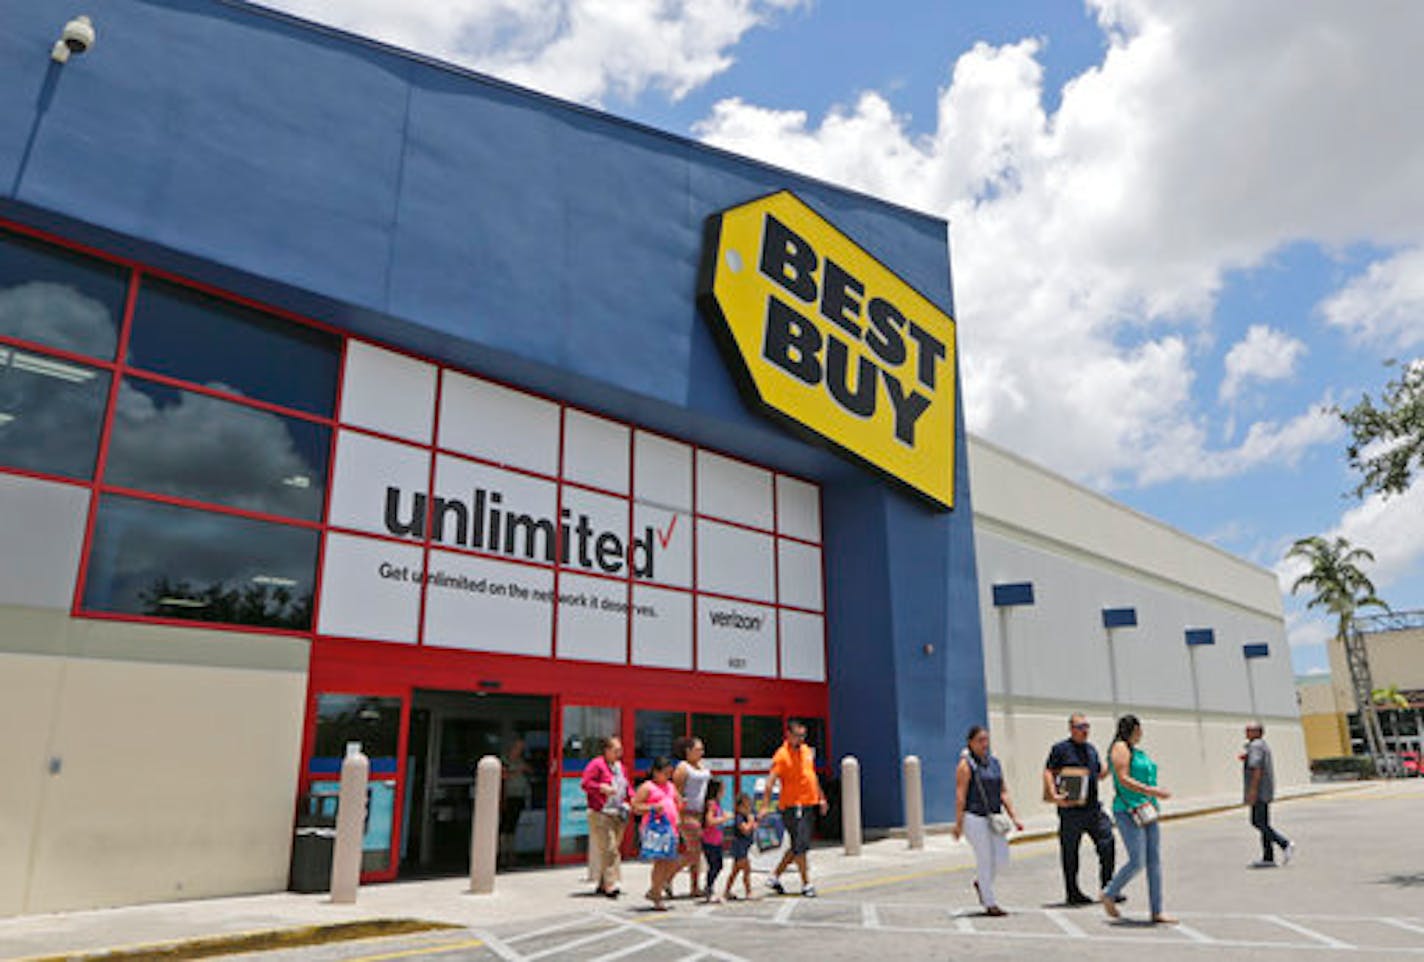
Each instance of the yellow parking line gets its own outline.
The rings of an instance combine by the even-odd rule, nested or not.
[[[372,955],[352,957],[342,962],[380,962],[387,960],[399,959],[483,946],[484,942],[480,939],[471,939],[461,941]]]

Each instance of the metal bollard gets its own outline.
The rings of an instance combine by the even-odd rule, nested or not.
[[[330,893],[331,903],[352,904],[356,902],[360,876],[367,810],[367,788],[370,768],[367,756],[361,752],[359,743],[353,743],[347,746],[347,753],[341,768],[335,839],[331,871]]]
[[[909,848],[913,850],[924,849],[925,839],[923,796],[920,759],[914,755],[905,756],[903,764],[903,785],[907,839]]]
[[[476,768],[476,785],[471,835],[470,880],[470,891],[475,894],[492,894],[494,890],[499,838],[499,813],[501,794],[502,766],[499,757],[488,755],[481,758]]]
[[[845,856],[857,856],[861,854],[862,836],[860,769],[858,759],[849,755],[843,758],[841,765],[841,805],[844,851]]]

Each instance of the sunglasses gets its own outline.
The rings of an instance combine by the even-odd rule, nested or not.
[[[1077,723],[1071,726],[1072,730],[1088,731],[1091,727],[1089,723]]]

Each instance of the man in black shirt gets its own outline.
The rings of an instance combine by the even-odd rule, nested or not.
[[[1100,871],[1100,888],[1106,888],[1114,873],[1115,849],[1111,822],[1100,806],[1097,783],[1109,773],[1089,739],[1090,726],[1084,715],[1076,713],[1069,718],[1070,737],[1053,745],[1043,774],[1045,799],[1053,802],[1058,808],[1061,861],[1066,889],[1066,902],[1070,905],[1086,905],[1097,901],[1083,894],[1078,884],[1079,850],[1082,834],[1089,834],[1097,851]]]

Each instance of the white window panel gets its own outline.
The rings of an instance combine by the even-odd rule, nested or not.
[[[693,521],[691,515],[642,504],[635,504],[633,532],[636,570],[635,577],[649,581],[686,587],[692,587],[692,559]]]
[[[785,539],[778,539],[778,599],[781,604],[821,611],[823,607],[821,558],[821,549]]]
[[[699,590],[768,602],[775,601],[774,583],[773,536],[700,519],[697,526],[697,577]]]
[[[88,513],[90,493],[88,488],[13,475],[0,475],[0,544],[9,557],[0,581],[0,604],[12,604],[69,611],[73,602],[80,555]]]
[[[770,471],[705,451],[697,451],[697,513],[704,515],[711,515],[738,523],[771,530],[773,526],[773,477]]]
[[[415,644],[419,619],[420,581],[423,553],[420,547],[330,532],[326,538],[317,631],[321,634]]]
[[[440,412],[440,447],[552,476],[557,473],[560,411],[557,404],[500,385],[447,370],[443,377]]]
[[[427,590],[425,644],[479,651],[549,657],[552,648],[553,570],[442,551],[431,551],[431,582]]]
[[[693,448],[689,445],[640,431],[635,434],[634,468],[634,489],[637,500],[668,508],[692,511]]]
[[[460,546],[546,563],[554,556],[557,539],[556,506],[557,486],[552,482],[442,454],[438,459],[435,492],[446,503],[433,506],[440,515],[433,520],[432,538],[438,532],[440,543]]]
[[[628,587],[626,583],[561,572],[558,589],[559,601],[557,656],[561,658],[624,664],[627,658],[628,602]]]
[[[565,486],[563,490],[563,507],[566,514],[565,523],[569,526],[568,567],[617,576],[627,574],[629,502],[623,499]],[[581,520],[585,533],[580,535]],[[615,541],[618,551],[613,552]]]
[[[776,475],[777,519],[779,533],[817,543],[821,542],[820,492],[818,486],[784,475]]]
[[[621,494],[629,493],[629,449],[631,442],[631,430],[625,425],[570,409],[565,410],[563,478]]]
[[[635,584],[634,590],[632,663],[639,666],[688,670],[692,668],[693,595],[687,593]]]
[[[825,682],[825,653],[823,616],[780,610],[781,678],[818,682]]]
[[[699,596],[697,633],[698,669],[704,671],[770,677],[776,676],[777,641],[776,613],[774,608]]]
[[[436,366],[353,339],[347,343],[340,416],[341,421],[426,444],[431,443],[436,389]]]
[[[343,429],[338,435],[329,496],[329,523],[336,526],[401,537],[424,538],[424,497],[429,485],[429,451]]]

